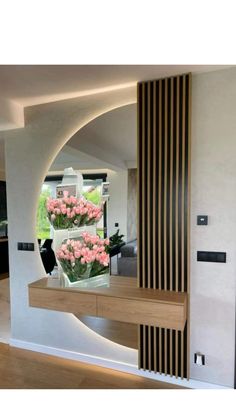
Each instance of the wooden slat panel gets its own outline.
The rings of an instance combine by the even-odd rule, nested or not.
[[[140,183],[143,194],[142,198],[146,204],[142,203],[142,246],[140,247],[143,257],[142,281],[140,283],[142,287],[189,292],[189,190],[190,168],[190,124],[191,110],[190,105],[191,99],[190,95],[191,81],[190,75],[184,75],[156,81],[156,82],[141,82],[143,92],[147,92],[142,104],[145,109],[143,123],[146,123],[146,127],[139,131],[139,141],[142,141],[142,152],[143,156],[142,165],[142,176],[146,176],[146,189],[144,188],[143,177]],[[145,329],[145,337],[142,341],[142,345],[146,345],[145,368],[167,374],[184,377],[188,377],[187,354],[189,347],[189,325],[181,332],[175,331],[161,327]],[[141,361],[140,368],[144,367]],[[146,216],[146,225],[144,221]]]

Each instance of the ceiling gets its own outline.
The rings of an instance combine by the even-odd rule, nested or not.
[[[131,104],[108,112],[95,119],[78,131],[67,144],[67,145],[75,150],[81,151],[110,165],[113,165],[113,168],[121,168],[136,167],[136,144],[137,140],[136,123],[136,104]]]
[[[1,97],[9,99],[24,107],[78,96],[99,89],[110,89],[144,80],[155,79],[172,75],[188,72],[196,73],[212,71],[226,68],[229,66],[219,65],[10,65],[0,65],[0,87]]]
[[[96,100],[95,93],[112,92],[131,87],[135,91],[137,82],[143,80],[157,79],[186,72],[201,73],[225,69],[231,67],[223,65],[84,65],[0,65],[0,131],[24,127],[24,108],[52,102],[54,107],[58,101],[63,100],[62,106],[66,106],[69,99],[86,96],[89,101]],[[66,147],[64,147],[52,165],[52,170],[60,170],[66,166],[78,164],[81,168],[95,168],[104,167],[118,169],[133,167],[136,163],[136,105],[130,105],[109,112],[94,120],[77,132]],[[0,165],[4,166],[3,146],[0,142]]]

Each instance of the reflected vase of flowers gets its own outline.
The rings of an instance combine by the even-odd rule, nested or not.
[[[80,236],[84,232],[88,232],[95,235],[97,222],[101,219],[103,212],[102,208],[93,204],[92,202],[88,201],[83,197],[77,198],[69,195],[68,191],[64,191],[63,198],[52,199],[54,198],[48,198],[46,205],[48,218],[53,228],[53,248],[55,253],[60,246],[63,240]]]

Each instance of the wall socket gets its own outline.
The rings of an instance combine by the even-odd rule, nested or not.
[[[199,353],[195,353],[194,356],[194,363],[197,365],[205,365],[205,355],[202,354],[198,352]]]

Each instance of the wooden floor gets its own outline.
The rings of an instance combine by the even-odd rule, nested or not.
[[[105,368],[93,366],[79,362],[67,360],[34,352],[10,347],[4,344],[0,344],[0,389],[184,389],[181,387],[144,378],[129,374],[119,372]]]
[[[9,277],[9,273],[1,273],[0,276],[0,280],[3,279],[8,278]]]

